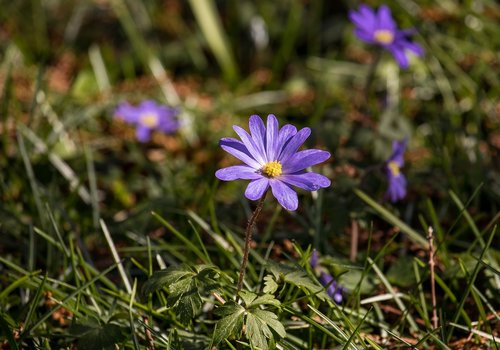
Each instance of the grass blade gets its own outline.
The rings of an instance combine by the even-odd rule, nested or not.
[[[238,77],[238,70],[228,41],[224,33],[219,16],[218,16],[215,4],[212,0],[206,0],[202,1],[196,0],[189,0],[189,3],[192,10],[204,36],[208,44],[219,64],[227,81],[233,83],[235,83]]]
[[[130,282],[127,276],[121,260],[119,256],[113,241],[105,223],[102,219],[100,221],[101,227],[107,242],[109,246],[114,260],[118,268],[120,275],[125,286],[128,294],[132,293],[132,289],[130,283]]]
[[[368,204],[371,207],[384,219],[388,222],[399,228],[403,232],[407,234],[412,240],[422,246],[423,248],[428,249],[428,243],[426,239],[421,235],[406,224],[386,209],[377,203],[366,194],[360,190],[354,189],[355,194]]]

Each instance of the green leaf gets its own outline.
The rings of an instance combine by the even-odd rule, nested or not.
[[[196,288],[195,278],[194,280],[195,275],[187,275],[186,277],[174,283],[170,284],[167,288],[168,294],[169,292],[170,297],[176,298],[182,295],[183,294],[191,292],[194,288],[195,290]]]
[[[286,332],[284,327],[278,319],[276,314],[266,310],[254,309],[248,312],[246,320],[246,333],[248,339],[253,346],[266,350],[269,348],[268,343],[270,339],[273,343],[277,340],[271,329],[280,337],[286,337]]]
[[[412,264],[413,258],[406,256],[402,256],[396,260],[396,262],[392,264],[387,272],[386,276],[389,281],[393,284],[403,287],[409,287],[417,282],[416,280]]]
[[[253,301],[257,298],[257,294],[247,291],[241,291],[240,290],[239,295],[242,299],[244,303],[247,307],[252,304]]]
[[[78,349],[94,349],[98,350],[103,349],[114,349],[116,344],[124,341],[127,337],[125,333],[125,328],[113,323],[109,323],[102,325],[96,322],[88,321],[86,323],[74,324],[70,327],[69,332],[72,335],[77,339]]]
[[[175,298],[178,302],[173,305],[173,310],[178,317],[180,322],[184,324],[188,323],[201,311],[202,305],[202,299],[200,295],[196,289],[191,289],[190,291],[179,296]],[[170,297],[166,300],[168,304],[168,300],[172,298]]]
[[[369,275],[364,275],[362,271],[353,269],[352,269],[342,274],[342,285],[349,290],[354,290],[359,288],[360,293],[365,295],[372,293],[375,287],[375,282],[374,284],[373,276]]]
[[[241,334],[245,309],[240,305],[232,301],[228,301],[223,305],[216,310],[216,314],[224,317],[216,323],[216,324],[213,336],[213,343],[217,345],[223,340],[228,338],[232,336],[239,338]]]
[[[252,301],[250,305],[247,307],[255,307],[261,305],[270,305],[274,306],[279,307],[281,304],[279,300],[275,299],[274,295],[268,294],[262,294],[264,295],[258,297]]]
[[[263,292],[267,294],[273,294],[277,291],[278,287],[278,283],[277,283],[272,275],[268,275],[264,277],[264,285]]]
[[[329,296],[324,292],[324,287],[320,285],[310,278],[308,274],[305,270],[298,266],[289,266],[281,264],[271,263],[269,265],[269,269],[274,276],[276,280],[280,280],[292,285],[296,286],[301,289],[308,291],[314,294],[323,301]]]
[[[143,286],[141,292],[142,296],[146,296],[166,286],[168,287],[181,279],[185,278],[188,276],[194,276],[194,273],[189,266],[183,264],[178,266],[173,266],[161,271],[156,271],[148,280]]]
[[[77,76],[73,85],[72,89],[72,93],[75,98],[80,99],[87,99],[90,97],[99,93],[99,88],[93,72],[89,70],[82,70]]]
[[[219,271],[214,265],[199,265],[191,266],[183,264],[179,266],[170,267],[164,270],[154,273],[152,277],[146,282],[142,289],[142,294],[146,295],[163,288],[168,294],[166,306],[172,308],[181,323],[186,324],[190,322],[201,310],[202,304],[202,293],[207,294],[218,285],[215,279],[219,277]]]
[[[272,334],[268,326],[255,316],[251,314],[248,314],[246,320],[246,335],[250,342],[253,347],[258,347],[259,349],[266,350],[268,349],[268,343],[265,334]]]
[[[284,327],[280,321],[278,319],[277,315],[274,313],[266,310],[256,309],[252,312],[252,314],[260,319],[273,329],[280,337],[285,337],[286,335],[286,331]]]

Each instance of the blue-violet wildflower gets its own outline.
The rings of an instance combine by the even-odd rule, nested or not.
[[[298,131],[296,127],[288,124],[279,129],[278,119],[271,113],[267,119],[267,129],[261,117],[253,114],[249,120],[250,134],[241,127],[234,125],[233,128],[242,141],[232,138],[224,138],[220,140],[220,145],[224,150],[245,163],[244,165],[236,165],[221,169],[216,172],[216,177],[225,181],[229,181],[238,179],[251,180],[245,192],[246,199],[255,200],[260,199],[270,187],[274,196],[285,209],[292,211],[298,208],[298,198],[293,186],[312,191],[330,186],[330,180],[324,176],[313,172],[305,172],[306,168],[327,160],[330,156],[329,152],[316,149],[297,151],[311,133],[310,129],[306,127]]]
[[[321,270],[319,279],[321,283],[326,289],[327,294],[338,304],[342,303],[343,298],[343,294],[345,290],[345,288],[336,282],[331,274],[328,273]],[[310,260],[310,264],[313,269],[318,269],[318,253],[316,249],[314,249],[311,255]]]
[[[161,131],[165,133],[172,133],[179,128],[179,123],[176,117],[178,113],[178,110],[164,105],[160,105],[151,100],[147,100],[136,106],[131,105],[126,102],[120,104],[115,111],[115,116],[129,123],[136,125],[136,137],[141,142],[146,142],[150,140],[152,131],[155,130]]]
[[[393,202],[403,199],[406,195],[407,181],[405,177],[401,172],[401,168],[403,167],[404,163],[404,154],[407,144],[407,140],[401,140],[399,141],[394,141],[392,145],[392,154],[386,162],[385,167],[385,171],[387,175],[388,181],[388,189],[386,195]]]
[[[378,12],[366,5],[361,4],[358,11],[349,11],[349,18],[355,25],[355,35],[361,40],[368,43],[378,45],[389,51],[393,56],[396,61],[401,68],[406,69],[409,65],[407,54],[408,49],[418,56],[422,56],[424,52],[423,48],[418,44],[409,40],[409,36],[415,33],[415,29],[406,29],[402,30],[398,29],[396,24],[392,16],[390,8],[385,5],[379,7]]]

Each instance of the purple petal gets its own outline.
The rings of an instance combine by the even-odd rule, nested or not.
[[[176,119],[179,112],[178,110],[167,106],[161,106],[158,108],[159,122],[158,129],[164,132],[169,133],[176,131],[180,126],[180,122]]]
[[[330,186],[331,182],[328,178],[322,175],[313,172],[309,172],[310,173],[288,175],[284,175],[280,176],[280,180],[288,184],[310,191],[315,191],[321,188],[325,188]]]
[[[403,167],[404,163],[404,153],[406,149],[408,141],[407,139],[402,139],[404,140],[397,140],[393,141],[392,146],[392,153],[388,160],[387,159],[387,163],[392,162],[396,162],[396,163],[399,167]]]
[[[258,148],[255,143],[251,136],[242,128],[234,124],[233,128],[238,135],[241,139],[243,143],[246,147],[249,152],[255,160],[257,160],[260,164],[262,166],[268,162],[265,158],[265,154],[261,154],[258,149]]]
[[[281,161],[282,165],[291,157],[294,155],[297,150],[305,141],[309,136],[311,132],[311,129],[306,127],[297,132],[290,140],[286,145],[277,159]]]
[[[180,125],[179,124],[176,120],[162,118],[159,123],[158,128],[160,130],[166,133],[171,133],[177,130],[178,129]]]
[[[245,194],[246,198],[250,199],[251,200],[257,200],[261,198],[269,187],[269,179],[265,177],[261,177],[260,179],[254,180],[249,183],[246,189]]]
[[[273,114],[269,114],[267,120],[266,147],[267,153],[267,157],[268,161],[273,161],[277,160],[277,155],[278,135],[278,131],[279,125],[277,119]]]
[[[277,159],[280,159],[281,153],[288,142],[296,133],[297,135],[297,128],[294,126],[290,124],[286,124],[279,130],[278,139],[277,155]]]
[[[404,49],[404,48],[394,45],[392,45],[386,48],[391,52],[391,53],[396,61],[400,67],[400,68],[404,69],[408,68],[409,64],[408,59],[405,54]]]
[[[393,19],[392,16],[390,8],[386,5],[383,5],[379,7],[378,12],[378,18],[377,29],[385,29],[394,30],[397,28],[396,24]]]
[[[282,163],[283,167],[283,172],[286,174],[291,174],[299,171],[327,160],[330,156],[330,152],[314,149],[310,149],[308,150],[304,150],[296,153],[285,162]]]
[[[411,36],[417,33],[417,30],[414,28],[405,28],[407,29],[402,29],[397,31],[397,35],[398,37],[400,36],[404,38],[410,37]]]
[[[373,12],[371,16],[365,16],[360,12],[350,11],[349,13],[349,17],[350,19],[357,28],[360,29],[364,31],[371,32],[375,30],[375,23],[376,25],[375,17]]]
[[[231,138],[224,138],[220,140],[220,145],[222,149],[234,156],[245,163],[251,167],[255,169],[260,169],[261,165],[252,157],[247,148],[241,141]]]
[[[137,109],[142,111],[142,112],[146,111],[150,111],[155,112],[157,111],[158,106],[155,101],[151,100],[146,100],[144,101],[143,101],[136,107]]]
[[[337,284],[334,280],[328,287],[327,290],[327,294],[333,299],[337,288]]]
[[[310,264],[312,268],[316,268],[318,264],[318,253],[316,249],[313,249],[310,259]]]
[[[151,129],[148,128],[140,125],[136,127],[136,136],[139,142],[146,142],[150,140],[151,134]]]
[[[369,30],[371,30],[375,29],[375,26],[377,22],[376,14],[374,10],[368,6],[364,4],[361,4],[359,8],[360,19],[362,19],[360,22],[361,25],[360,28],[365,28]]]
[[[256,174],[256,170],[248,166],[242,165],[238,165],[232,166],[226,168],[220,169],[215,173],[216,177],[220,179],[220,180],[229,181],[238,179],[251,180],[257,179],[263,176],[257,173]]]
[[[249,127],[251,134],[253,140],[259,153],[265,156],[266,155],[265,148],[265,142],[266,130],[263,122],[261,118],[257,115],[252,115],[249,120]]]
[[[334,294],[333,296],[333,300],[338,304],[341,304],[343,298],[342,291],[341,289],[337,289]]]
[[[298,200],[297,193],[288,185],[276,179],[272,179],[269,181],[271,186],[273,195],[278,201],[286,210],[293,211],[297,209],[298,205]],[[255,180],[258,181],[260,180]]]
[[[411,51],[417,56],[423,56],[425,52],[421,45],[417,43],[411,42],[407,42],[405,46],[406,46],[407,49]]]
[[[115,114],[116,117],[125,121],[129,123],[136,123],[139,117],[139,113],[136,110],[136,108],[125,102],[116,107]]]
[[[319,279],[322,285],[328,288],[333,281],[333,277],[329,274],[325,272],[321,272],[320,274],[320,278]]]
[[[377,43],[375,39],[374,40],[373,32],[367,32],[363,30],[357,29],[354,31],[356,36],[361,40],[371,44],[376,43]]]
[[[389,180],[389,184],[388,189],[385,197],[389,197],[392,202],[396,202],[399,200],[403,199],[406,195],[407,191],[406,192],[407,183],[406,178],[401,174],[397,175],[399,176],[392,176],[390,175],[388,176]]]

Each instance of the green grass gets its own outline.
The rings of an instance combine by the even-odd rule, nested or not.
[[[0,348],[67,349],[246,349],[499,349],[500,276],[498,234],[500,198],[498,171],[500,81],[498,77],[500,8],[495,1],[387,1],[399,25],[418,29],[415,39],[427,50],[423,58],[413,58],[409,70],[400,70],[390,55],[355,39],[346,12],[358,6],[349,2],[253,1],[127,1],[90,2],[33,0],[0,3]],[[284,123],[313,129],[306,146],[331,151],[333,158],[314,169],[332,179],[332,186],[317,193],[299,192],[299,210],[288,213],[269,195],[258,222],[239,304],[235,296],[245,228],[256,204],[244,198],[245,181],[219,182],[213,173],[233,161],[217,144],[221,137],[233,137],[232,124],[245,125],[251,114],[274,114]],[[182,127],[174,136],[155,133],[151,142],[143,144],[136,141],[133,128],[112,118],[119,101],[140,102],[146,98],[180,108]],[[381,167],[391,152],[391,141],[405,137],[410,139],[403,170],[408,180],[408,196],[396,204],[383,199],[387,184]],[[431,283],[427,234],[429,227],[434,228],[435,270],[438,328],[432,327]],[[346,290],[339,305],[328,296],[320,282],[320,271],[330,273]],[[268,39],[267,47],[254,45],[249,27],[262,25]],[[320,267],[313,269],[309,262],[312,249],[320,251]]]

